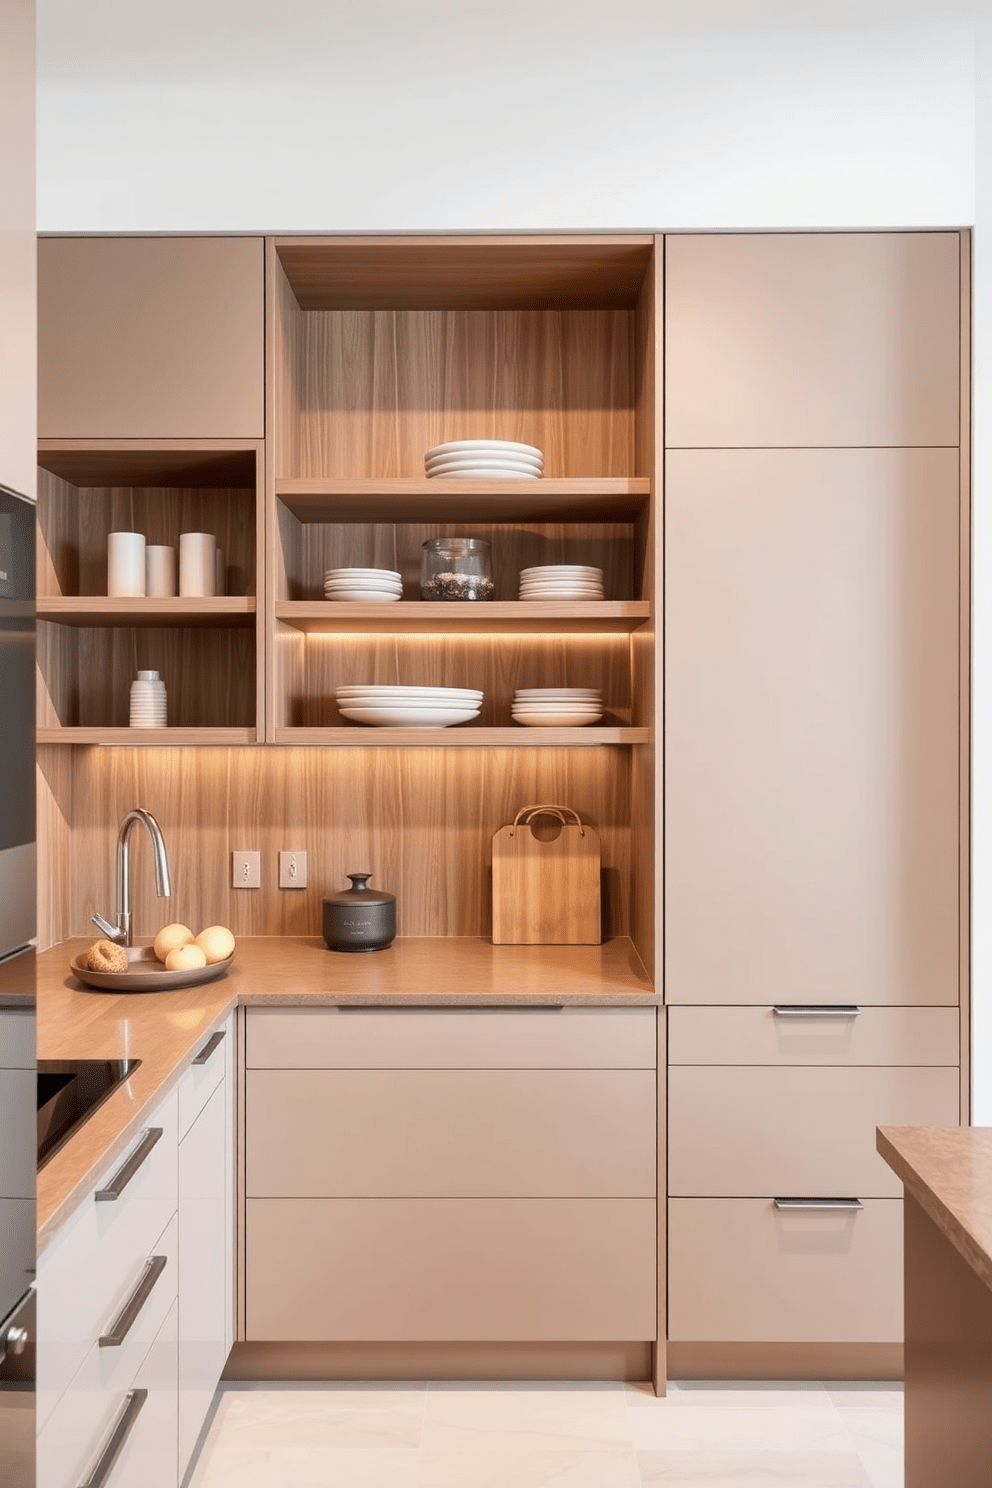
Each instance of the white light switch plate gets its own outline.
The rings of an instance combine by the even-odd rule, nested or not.
[[[304,889],[307,885],[307,851],[279,851],[279,883],[281,888],[296,889]]]
[[[233,855],[232,885],[235,889],[242,888],[260,888],[260,851],[234,850]]]

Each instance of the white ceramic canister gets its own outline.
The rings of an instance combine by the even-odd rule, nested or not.
[[[177,555],[174,547],[162,545],[148,545],[145,550],[146,572],[146,595],[150,597],[173,597],[177,595]]]
[[[145,537],[139,533],[128,531],[119,531],[108,534],[108,568],[107,595],[113,597],[143,597],[146,592],[146,580]]]
[[[156,670],[139,670],[137,679],[131,684],[130,697],[130,728],[163,728],[167,726],[167,699],[165,685]]]
[[[182,597],[212,597],[215,593],[216,541],[213,534],[188,532],[180,535],[179,576],[179,592]]]

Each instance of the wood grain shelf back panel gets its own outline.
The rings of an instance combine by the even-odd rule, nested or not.
[[[276,477],[397,477],[422,471],[425,450],[441,442],[461,438],[504,438],[541,447],[549,476],[634,476],[634,324],[632,311],[436,311],[310,311],[298,317],[280,369],[277,413],[290,415],[277,440]]]
[[[370,868],[375,883],[397,895],[399,934],[410,936],[487,936],[491,911],[490,863],[493,833],[528,803],[557,800],[574,808],[601,836],[604,935],[626,935],[630,889],[630,750],[618,746],[595,749],[366,749],[199,749],[191,752],[165,748],[76,749],[68,775],[60,751],[44,750],[50,812],[56,823],[71,816],[71,845],[60,902],[51,912],[51,939],[90,933],[89,915],[113,904],[116,827],[125,812],[138,803],[153,812],[163,828],[172,868],[173,898],[157,900],[145,842],[135,839],[132,891],[137,935],[150,934],[167,921],[229,924],[236,935],[320,935],[322,895],[345,885],[347,873]],[[262,887],[256,892],[231,890],[230,853],[248,845],[261,851]],[[278,890],[277,853],[288,847],[309,851],[309,887],[292,893]]]
[[[275,250],[300,307],[308,311],[344,309],[549,309],[631,308],[636,304],[651,256],[654,240],[646,235],[616,238],[472,239],[318,239],[307,242],[276,240]]]

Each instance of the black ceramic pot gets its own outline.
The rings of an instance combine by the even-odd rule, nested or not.
[[[358,952],[382,950],[391,945],[396,933],[396,903],[394,894],[368,888],[369,873],[347,874],[353,888],[323,898],[323,937],[328,948],[335,951]]]

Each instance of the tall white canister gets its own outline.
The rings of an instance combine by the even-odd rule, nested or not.
[[[216,539],[211,533],[187,532],[180,535],[179,578],[179,591],[181,596],[194,597],[211,597],[215,595]]]

